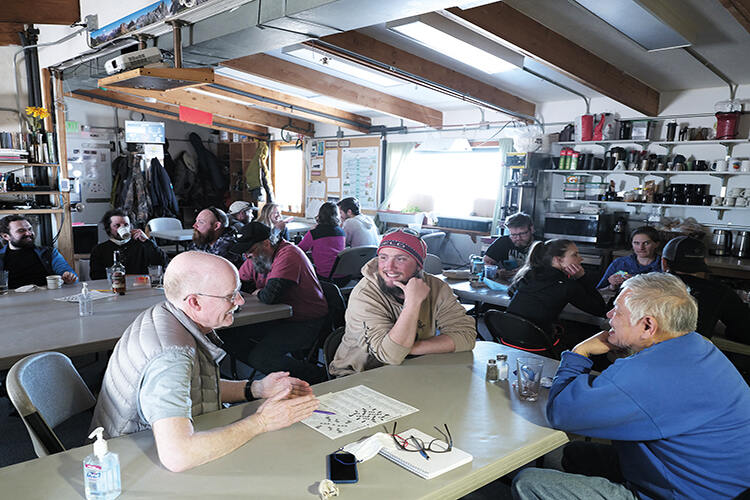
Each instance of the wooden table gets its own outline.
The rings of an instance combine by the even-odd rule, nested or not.
[[[452,280],[443,277],[450,286],[454,293],[462,300],[491,304],[506,308],[510,302],[510,298],[507,291],[493,290],[485,286],[476,288],[471,286],[470,282],[466,280]],[[593,325],[600,327],[604,327],[606,319],[587,313],[568,303],[561,313],[560,317],[565,319]]]
[[[127,276],[128,292],[123,296],[114,295],[108,298],[93,301],[94,316],[79,317],[78,304],[52,300],[58,297],[73,295],[80,292],[81,284],[66,285],[56,290],[43,289],[26,293],[11,292],[0,297],[1,322],[0,333],[0,369],[8,369],[16,361],[30,354],[45,351],[56,351],[71,356],[103,351],[112,348],[127,327],[142,311],[165,299],[163,289],[144,287],[133,287],[135,276]],[[235,326],[291,317],[291,307],[285,304],[267,305],[259,302],[256,297],[245,295],[246,303],[235,315]],[[106,289],[110,286],[107,280],[88,281],[90,289]]]
[[[416,499],[443,499],[458,498],[567,443],[569,439],[564,432],[548,428],[543,414],[548,390],[543,389],[539,401],[532,403],[520,401],[509,382],[495,384],[485,382],[485,364],[499,353],[507,353],[512,372],[517,355],[530,356],[526,353],[493,343],[479,342],[472,352],[432,355],[406,360],[401,366],[387,366],[316,385],[313,390],[319,395],[362,384],[418,408],[417,412],[398,420],[398,428],[416,427],[430,434],[433,425],[448,424],[456,446],[474,455],[473,462],[430,480],[424,480],[380,456],[359,464],[359,483],[340,484],[341,498],[348,500],[381,498]],[[119,454],[122,470],[122,498],[208,498],[317,499],[318,482],[326,476],[325,456],[348,443],[382,430],[381,426],[332,440],[299,423],[288,428],[257,437],[227,456],[180,474],[170,473],[159,464],[151,430],[108,441],[110,450]],[[17,464],[0,469],[0,483],[7,498],[32,498],[81,499],[83,492],[81,460],[91,452],[91,445],[55,455]],[[253,412],[261,402],[252,402],[197,417],[195,423],[198,429],[203,430],[230,423]],[[541,357],[545,364],[543,375],[553,376],[558,362]]]

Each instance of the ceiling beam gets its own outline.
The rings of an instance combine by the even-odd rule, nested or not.
[[[522,13],[512,8],[502,1],[465,10],[457,8],[447,9],[450,13],[480,28],[512,45],[524,54],[629,107],[648,116],[657,116],[659,111],[659,92],[624,72],[618,68]]]
[[[21,45],[19,33],[24,31],[24,25],[20,23],[0,23],[0,46],[17,45]]]
[[[291,114],[302,118],[324,122],[365,133],[370,131],[371,121],[369,117],[359,115],[321,104],[302,98],[290,95],[220,75],[215,75],[213,84],[208,84],[200,87],[200,89],[219,95],[247,101],[258,106]]]
[[[374,69],[390,75],[403,77],[403,72],[416,76],[413,83],[422,84],[423,79],[438,85],[427,87],[440,91],[440,87],[447,87],[453,91],[450,95],[463,94],[499,108],[531,117],[535,116],[535,104],[488,84],[469,77],[459,72],[420,57],[355,31],[331,35],[321,38],[327,44],[322,46],[312,41],[307,44],[329,52],[328,44],[361,55],[385,65],[396,68],[401,72],[387,70],[378,65],[369,65]],[[334,51],[339,56],[354,61],[358,61],[344,52]]]
[[[744,28],[744,29],[750,33],[750,0],[719,0],[720,2]]]
[[[223,117],[264,126],[288,130],[292,132],[312,137],[314,133],[314,124],[310,122],[261,110],[249,104],[245,105],[224,99],[214,94],[204,93],[204,89],[184,90],[173,90],[162,92],[157,90],[135,89],[134,88],[122,89],[123,93],[154,99],[162,103],[189,107]]]
[[[65,95],[72,98],[147,114],[170,120],[179,121],[179,106],[161,103],[146,102],[143,98],[115,91],[99,89],[79,89]],[[205,128],[222,130],[232,133],[237,133],[263,139],[269,139],[270,135],[267,128],[242,122],[237,120],[214,116],[212,125],[196,125]]]
[[[6,22],[28,24],[45,24],[70,25],[80,20],[80,15],[79,0],[10,0],[4,1],[0,12],[0,22]]]
[[[356,104],[392,115],[425,124],[431,127],[438,128],[442,126],[442,112],[438,110],[424,106],[377,91],[370,88],[283,60],[263,54],[256,54],[222,62],[221,65],[290,85],[303,88],[344,101]]]

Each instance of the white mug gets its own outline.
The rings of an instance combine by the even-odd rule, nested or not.
[[[725,200],[721,197],[715,196],[712,199],[712,206],[722,206],[724,201]]]
[[[743,191],[744,193],[744,188],[736,187],[735,188],[731,188],[728,192],[728,197],[734,197],[734,198],[742,196]]]
[[[130,236],[130,227],[128,226],[122,226],[118,228],[117,232],[120,237],[120,238],[126,238],[129,234]]]
[[[750,159],[746,159],[741,161],[741,166],[740,168],[741,172],[750,172]]]
[[[711,166],[711,170],[713,170],[719,172],[723,171],[727,171],[727,162],[724,160],[716,160]]]
[[[724,206],[728,207],[732,207],[735,206],[736,200],[736,198],[734,197],[726,197],[724,200]]]
[[[50,275],[46,277],[47,283],[47,288],[50,289],[57,289],[61,287],[63,283],[62,277],[59,275]]]
[[[738,207],[746,207],[748,202],[748,201],[746,198],[740,197],[736,199],[735,206]]]
[[[730,158],[728,165],[727,170],[731,172],[740,172],[741,166],[741,160],[737,158]]]

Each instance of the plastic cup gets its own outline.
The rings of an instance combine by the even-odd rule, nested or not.
[[[517,387],[519,398],[525,401],[537,401],[539,394],[539,389],[544,363],[543,361],[536,358],[529,358],[523,357],[517,359]]]
[[[484,269],[484,277],[489,279],[493,279],[496,277],[498,268],[496,265],[493,265],[485,264]]]
[[[150,280],[151,286],[152,288],[156,288],[162,286],[163,270],[162,265],[152,265],[148,267],[148,272]]]

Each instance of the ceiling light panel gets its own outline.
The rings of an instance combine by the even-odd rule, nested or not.
[[[669,24],[657,16],[641,2],[634,0],[574,0],[579,4],[648,51],[657,51],[690,46],[691,42],[678,31],[679,26],[671,27],[675,24],[674,20]],[[653,0],[649,0],[649,3],[660,3]],[[663,8],[659,10],[666,12]]]
[[[435,13],[431,13],[386,24],[388,29],[407,37],[431,49],[489,74],[496,74],[523,67],[524,59],[523,55],[517,53],[486,38],[481,35],[442,16]]]
[[[290,50],[284,50],[285,54],[301,59],[346,75],[352,77],[383,87],[391,87],[404,84],[402,81],[385,76],[377,72],[366,69],[354,63],[339,59],[326,53],[305,48],[295,48]]]

